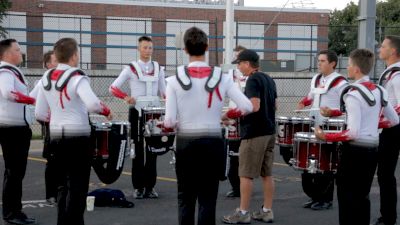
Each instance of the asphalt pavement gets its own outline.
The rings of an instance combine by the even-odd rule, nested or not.
[[[99,188],[110,188],[122,190],[129,200],[134,202],[135,208],[95,207],[94,211],[85,213],[85,221],[87,225],[178,225],[177,212],[177,187],[174,167],[170,163],[172,155],[168,153],[158,157],[158,177],[156,188],[160,196],[158,199],[147,199],[137,200],[132,197],[133,190],[130,175],[131,161],[128,157],[125,162],[123,175],[112,185],[106,185],[100,182],[92,169],[89,191]],[[310,225],[329,225],[338,224],[338,205],[335,197],[332,209],[320,211],[302,208],[302,204],[309,199],[303,192],[301,185],[300,172],[294,170],[285,164],[279,154],[278,148],[276,147],[273,174],[276,186],[273,209],[275,218],[274,224],[281,225]],[[41,141],[33,141],[31,147],[26,174],[23,185],[23,210],[30,216],[35,217],[40,225],[55,225],[57,217],[57,208],[45,202],[44,176],[45,160],[41,156]],[[223,224],[220,219],[225,215],[232,213],[239,205],[239,198],[232,199],[225,197],[225,193],[230,189],[229,181],[221,181],[220,186],[217,207],[217,224]],[[257,210],[261,207],[263,197],[261,180],[257,178],[255,182],[251,205],[251,210]],[[371,220],[378,216],[379,208],[379,188],[375,177],[371,192]],[[4,174],[4,162],[1,156],[0,163],[0,174]],[[252,221],[252,224],[263,224],[262,222]],[[397,178],[400,173],[396,171]]]

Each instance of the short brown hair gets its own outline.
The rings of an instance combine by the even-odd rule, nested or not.
[[[0,57],[3,57],[4,53],[11,47],[12,43],[16,43],[17,41],[14,39],[7,39],[0,41]]]
[[[190,56],[200,56],[204,55],[207,49],[208,45],[208,38],[206,33],[202,30],[196,27],[192,27],[187,30],[186,31],[184,35],[184,42],[185,48],[187,52]]]
[[[385,39],[388,39],[390,42],[391,47],[395,49],[396,49],[396,55],[399,56],[400,56],[400,36],[391,35],[387,35],[386,37],[385,35]]]
[[[333,68],[334,69],[336,69],[336,67],[338,63],[338,57],[336,53],[334,51],[330,50],[322,50],[317,54],[320,55],[326,55],[327,57],[328,62],[330,63],[335,62],[335,64]]]
[[[362,74],[367,75],[371,70],[374,65],[374,53],[368,49],[356,49],[352,51],[349,56],[352,61],[352,63],[356,66],[360,68]]]
[[[50,63],[51,59],[51,55],[55,53],[54,52],[53,50],[49,50],[51,51],[47,51],[43,56],[43,65],[46,69],[47,68],[47,64]]]
[[[240,52],[247,49],[246,47],[245,49],[245,47],[241,45],[237,45],[234,49],[234,51],[239,52]]]
[[[78,45],[75,39],[71,38],[62,38],[55,43],[54,48],[54,53],[58,62],[63,63],[67,63],[72,57],[72,56],[78,52]]]
[[[140,43],[143,41],[153,42],[152,41],[152,39],[150,37],[146,36],[141,36],[138,40],[139,44]]]

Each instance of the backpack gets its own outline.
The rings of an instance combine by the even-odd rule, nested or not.
[[[102,189],[97,189],[89,193],[88,192],[88,196],[93,196],[95,197],[95,201],[94,205],[97,207],[113,207],[130,208],[134,207],[134,203],[126,200],[126,198],[122,191],[117,189],[101,188]]]

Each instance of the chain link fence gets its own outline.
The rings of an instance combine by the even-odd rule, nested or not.
[[[91,78],[91,84],[95,92],[113,111],[116,120],[127,120],[128,106],[120,100],[111,96],[108,91],[109,86],[119,74],[123,66],[134,60],[138,60],[137,43],[139,37],[145,35],[152,37],[154,45],[153,59],[159,62],[166,70],[167,76],[175,73],[177,65],[188,64],[188,58],[183,49],[183,34],[189,27],[196,26],[205,31],[209,38],[209,50],[205,59],[213,66],[228,62],[233,59],[223,59],[225,21],[191,20],[158,20],[147,18],[131,18],[117,17],[97,18],[86,16],[51,14],[43,14],[43,16],[28,16],[23,13],[10,12],[0,24],[8,32],[7,36],[18,40],[25,55],[23,67],[29,80],[32,89],[36,80],[41,78],[43,70],[37,69],[42,67],[42,54],[51,49],[56,41],[64,37],[71,37],[76,39],[80,48],[81,68],[87,70]],[[353,43],[357,38],[357,26],[330,27],[312,24],[274,24],[239,22],[235,22],[235,44],[258,51],[261,61],[261,69],[270,74],[276,81],[278,92],[278,115],[294,115],[293,111],[300,99],[306,95],[309,90],[311,76],[317,73],[317,50],[328,49],[328,41],[332,34],[342,39],[344,43],[330,43],[340,45],[344,48],[356,48],[348,43]],[[346,75],[347,58],[340,55],[337,71]],[[383,39],[385,32],[396,28],[379,28],[377,32],[379,41]],[[384,68],[384,62],[377,61],[375,71],[375,78]],[[34,124],[33,129],[35,135],[39,135],[41,130],[39,124]],[[129,93],[127,84],[122,88]]]

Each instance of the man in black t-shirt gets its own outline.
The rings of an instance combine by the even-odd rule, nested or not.
[[[241,197],[240,206],[232,215],[224,216],[223,222],[231,224],[244,223],[249,223],[251,219],[260,220],[266,222],[273,222],[272,202],[274,191],[274,184],[272,174],[272,169],[274,153],[273,151],[275,142],[275,116],[277,92],[275,83],[271,77],[264,73],[258,71],[259,65],[259,57],[256,52],[249,50],[244,50],[238,56],[234,63],[237,63],[240,71],[248,78],[246,83],[245,94],[251,101],[253,105],[253,113],[247,115],[241,118],[240,124],[241,126],[241,142],[239,150],[239,167],[240,187]],[[264,200],[263,205],[258,211],[253,212],[251,216],[249,212],[251,195],[252,193],[253,179],[259,176],[262,177],[263,182]]]

